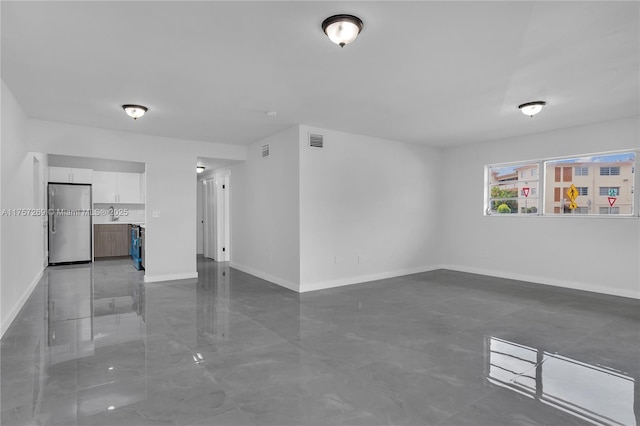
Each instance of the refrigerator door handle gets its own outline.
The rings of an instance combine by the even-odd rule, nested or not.
[[[51,221],[52,224],[51,229],[51,233],[54,234],[56,233],[55,218],[55,214],[52,214]]]

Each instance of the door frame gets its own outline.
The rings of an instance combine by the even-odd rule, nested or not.
[[[204,213],[203,217],[204,223],[203,250],[204,256],[219,262],[226,262],[230,261],[231,254],[230,237],[230,171],[226,170],[215,174],[210,178],[204,180]]]

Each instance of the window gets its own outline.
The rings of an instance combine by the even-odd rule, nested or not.
[[[620,174],[620,167],[618,166],[606,166],[604,167],[600,167],[600,176],[619,176]]]
[[[535,163],[520,163],[522,164],[488,166],[488,205],[486,209],[486,214],[499,214],[503,215],[512,214],[537,214],[539,210],[539,201],[537,193],[538,179],[537,180],[539,164]],[[534,176],[532,179],[528,176]]]
[[[485,215],[519,216],[524,215],[567,215],[576,214],[589,216],[606,215],[630,216],[636,214],[635,205],[638,195],[634,188],[636,181],[635,171],[637,151],[584,155],[572,157],[517,163],[499,164],[486,166],[485,185]]]
[[[544,193],[542,197],[545,201],[543,214],[552,215],[572,213],[590,215],[607,215],[611,214],[630,215],[634,214],[634,189],[636,152],[622,152],[621,153],[592,155],[545,161]],[[575,182],[571,182],[567,173],[567,168],[571,169]],[[584,176],[590,176],[587,180]]]
[[[618,187],[600,187],[599,190],[599,195],[602,196],[609,196],[614,197],[618,196],[620,192],[620,188]]]
[[[599,210],[599,214],[620,214],[620,208],[618,207],[600,207]]]
[[[575,172],[575,176],[588,176],[589,168],[587,167],[576,167],[574,168]]]

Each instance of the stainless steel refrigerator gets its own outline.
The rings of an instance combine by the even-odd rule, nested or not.
[[[48,184],[49,229],[49,265],[80,262],[91,262],[92,231],[91,202],[91,185],[75,184]]]

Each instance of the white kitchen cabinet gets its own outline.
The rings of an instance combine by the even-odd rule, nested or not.
[[[117,173],[118,203],[142,203],[143,201],[141,195],[142,175],[138,173]]]
[[[90,184],[92,183],[93,171],[92,169],[58,167],[51,166],[49,169],[49,182],[64,183],[75,183]]]
[[[94,171],[93,194],[93,203],[116,203],[137,204],[144,203],[144,199],[142,193],[142,184],[143,182],[142,175],[138,173],[108,172]]]
[[[93,183],[92,187],[93,195],[93,203],[117,203],[117,180],[116,173],[110,172],[94,171],[93,176]]]

